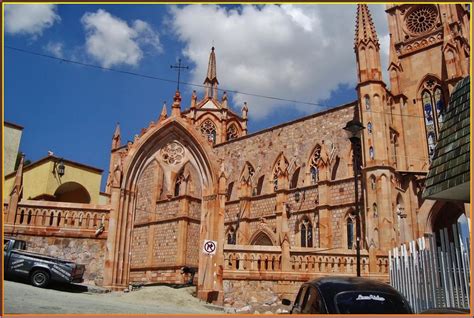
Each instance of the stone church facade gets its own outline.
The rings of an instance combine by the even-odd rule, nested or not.
[[[388,281],[388,250],[447,225],[445,210],[456,211],[457,216],[467,211],[464,204],[423,200],[421,193],[450,93],[457,81],[469,74],[469,14],[466,4],[406,4],[386,6],[390,35],[389,84],[382,80],[379,40],[367,5],[358,5],[354,47],[358,72],[357,101],[253,133],[247,132],[248,106],[244,104],[240,113],[235,113],[229,105],[226,93],[219,90],[215,48],[210,53],[204,96],[200,97],[194,92],[189,102],[182,101],[180,91],[175,92],[170,115],[164,105],[162,113],[127,144],[122,144],[119,126],[113,135],[109,174],[106,189],[110,199],[106,228],[102,236],[101,285],[118,290],[126,288],[132,282],[155,283],[182,283],[181,266],[197,268],[196,282],[200,298],[221,303],[250,287],[254,290],[272,289],[274,293],[291,297],[302,281],[325,275],[355,275],[356,270],[353,149],[343,128],[349,120],[359,119],[365,128],[362,133],[362,170],[359,182],[361,221],[361,275]],[[216,253],[208,256],[202,251],[204,240],[217,241]],[[40,235],[26,225],[24,235]]]

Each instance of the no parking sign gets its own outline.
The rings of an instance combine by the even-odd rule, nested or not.
[[[216,241],[208,240],[204,240],[203,251],[205,254],[210,255],[215,255],[216,253],[217,246],[217,242]]]

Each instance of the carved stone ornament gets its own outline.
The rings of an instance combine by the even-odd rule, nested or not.
[[[181,163],[184,157],[184,149],[182,145],[174,141],[172,142],[171,142],[161,149],[161,156],[163,160],[166,164],[172,165],[176,165]]]

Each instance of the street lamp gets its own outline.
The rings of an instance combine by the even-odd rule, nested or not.
[[[357,276],[360,277],[360,240],[361,236],[360,219],[358,177],[360,173],[361,162],[360,158],[361,154],[361,132],[365,127],[357,119],[353,119],[348,122],[344,128],[352,145],[353,153],[354,186],[355,191],[355,207],[356,229],[356,256]]]

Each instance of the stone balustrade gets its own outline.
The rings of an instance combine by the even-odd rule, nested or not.
[[[330,250],[317,248],[312,248],[308,249],[296,247],[290,251],[290,271],[284,272],[281,269],[281,248],[278,246],[255,246],[233,245],[224,245],[224,276],[228,279],[243,279],[244,277],[276,280],[284,280],[288,279],[293,280],[305,280],[309,278],[327,274],[355,276],[357,271],[356,266],[356,256],[354,251],[349,251],[341,249]],[[388,257],[384,255],[377,255],[373,269],[369,269],[369,256],[367,251],[361,251],[361,276],[373,276],[377,278],[384,279],[388,274]]]
[[[4,204],[5,233],[19,233],[40,235],[46,233],[56,233],[56,236],[67,236],[70,234],[77,237],[79,232],[84,237],[97,236],[96,231],[101,227],[103,227],[100,237],[105,239],[107,233],[109,218],[110,206],[106,205],[82,204],[78,203],[58,202],[26,200],[19,202],[16,211],[9,211],[6,214],[6,208]],[[8,215],[13,212],[13,215]]]

